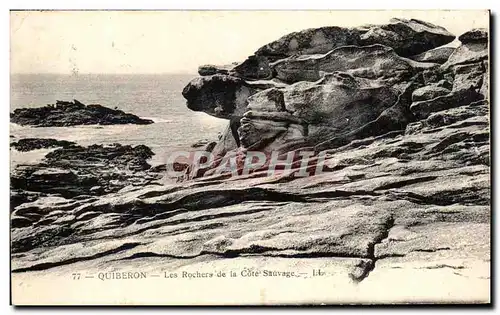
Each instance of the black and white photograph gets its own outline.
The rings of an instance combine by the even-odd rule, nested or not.
[[[143,305],[220,306],[456,304],[491,304],[490,11],[486,10],[254,10],[10,10],[10,267],[11,303],[16,306],[43,305]]]

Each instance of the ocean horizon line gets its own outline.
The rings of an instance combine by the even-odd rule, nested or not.
[[[104,75],[111,76],[109,75],[118,76],[134,76],[138,75],[145,76],[153,76],[176,75],[181,76],[188,75],[192,75],[196,76],[199,75],[195,72],[169,72],[147,73],[117,73],[109,72],[95,73],[91,72],[87,73],[60,73],[38,72],[20,72],[16,73],[10,73],[10,76],[26,76],[35,75],[58,76],[75,76],[73,77],[82,76],[95,76]]]

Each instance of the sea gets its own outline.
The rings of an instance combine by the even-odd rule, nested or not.
[[[177,150],[190,149],[191,145],[201,140],[217,140],[218,136],[228,124],[227,120],[215,118],[205,113],[192,111],[187,108],[186,102],[181,93],[183,89],[198,74],[149,74],[145,75],[131,74],[124,75],[108,74],[74,74],[70,75],[50,74],[12,74],[11,79],[10,108],[11,112],[18,108],[39,107],[54,103],[58,100],[71,101],[75,99],[85,104],[98,104],[112,108],[116,108],[135,115],[153,120],[155,124],[145,125],[123,125],[101,126],[97,125],[65,127],[28,127],[10,123],[11,142],[21,138],[35,137],[40,138],[52,138],[72,141],[85,146],[93,144],[109,144],[116,143],[134,145],[144,144],[150,147],[155,154],[149,164],[156,165],[165,163],[169,154]],[[11,150],[11,167],[21,163],[37,163],[50,150],[42,149],[24,153]]]

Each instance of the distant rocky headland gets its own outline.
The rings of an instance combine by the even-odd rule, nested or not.
[[[152,120],[139,118],[138,116],[115,109],[111,109],[98,104],[86,105],[76,100],[72,102],[64,101],[58,101],[54,104],[50,104],[44,107],[32,108],[22,108],[16,109],[11,113],[10,118],[11,122],[21,125],[26,125],[40,127],[58,127],[82,125],[92,125],[96,124],[101,125],[134,124],[153,124]]]
[[[418,20],[393,19],[387,24],[347,28],[332,26],[305,30],[286,35],[260,48],[243,62],[223,66],[205,65],[182,92],[190,109],[228,120],[226,131],[215,143],[199,142],[217,158],[204,168],[187,167],[183,183],[160,184],[157,170],[150,170],[146,161],[152,152],[142,146],[83,147],[63,144],[38,166],[24,166],[13,171],[12,183],[18,202],[11,208],[12,228],[12,268],[14,273],[60,268],[78,262],[80,268],[99,268],[112,261],[115,268],[143,262],[172,270],[182,265],[202,263],[218,268],[251,258],[255,268],[298,264],[305,259],[333,265],[347,285],[360,286],[370,282],[387,291],[395,299],[412,285],[428,289],[420,299],[433,300],[439,293],[452,300],[484,300],[484,292],[469,290],[471,283],[477,288],[488,287],[490,258],[490,221],[489,43],[487,30],[475,29],[460,35],[458,47],[447,46],[457,37],[442,27]],[[304,151],[314,152],[306,166],[289,160],[290,172],[269,176],[265,165],[246,174],[221,170],[225,156],[232,155],[243,160],[249,151],[285,154]],[[41,115],[31,109],[15,110],[12,122],[36,125],[65,125],[63,109],[46,107]],[[93,118],[93,107],[72,103],[63,107],[74,113],[67,123],[79,122],[144,121],[121,113],[113,118]],[[317,166],[321,153],[323,173],[313,176],[295,176],[303,169]]]

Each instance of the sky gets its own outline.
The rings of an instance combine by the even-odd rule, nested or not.
[[[421,19],[444,27],[457,36],[470,29],[479,27],[488,28],[488,11],[463,11],[42,11],[12,11],[10,25],[11,48],[10,61],[11,73],[114,73],[142,74],[157,73],[195,73],[200,64],[227,64],[237,61],[242,61],[263,45],[291,32],[309,28],[333,25],[351,27],[367,24],[377,24],[386,23],[393,17]]]

